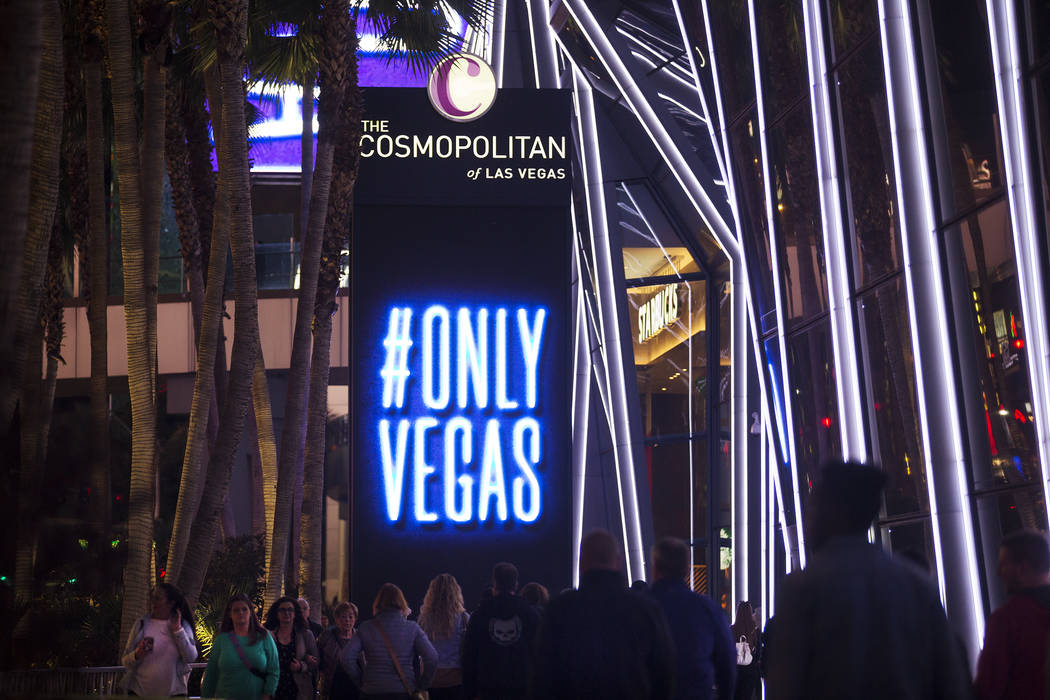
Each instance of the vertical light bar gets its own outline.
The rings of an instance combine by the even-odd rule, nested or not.
[[[577,224],[575,214],[576,204],[574,200],[570,204],[573,232],[574,265],[576,274],[576,309],[574,343],[572,448],[574,497],[573,504],[574,509],[573,516],[572,584],[574,588],[579,586],[579,562],[580,548],[583,535],[584,506],[586,487],[586,469],[589,434],[591,365],[590,338],[588,320],[584,310],[585,280],[576,239]]]
[[[525,0],[529,10],[530,31],[533,36],[533,50],[537,84],[537,88],[552,88],[559,87],[560,81],[558,73],[558,66],[554,40],[555,33],[550,24],[550,6],[548,0]]]
[[[777,321],[777,332],[780,348],[781,378],[785,393],[783,403],[787,443],[787,451],[792,481],[798,563],[801,568],[806,566],[806,551],[802,515],[800,488],[794,434],[793,414],[789,392],[791,388],[787,359],[787,347],[778,250],[775,244],[777,233],[773,211],[773,186],[770,174],[770,163],[767,144],[760,63],[758,56],[757,25],[754,4],[754,0],[748,0],[749,27],[751,36],[752,59],[755,81],[763,176],[766,195],[766,214],[770,240],[770,254],[773,270],[773,282]],[[793,557],[789,556],[787,560],[792,561]]]
[[[537,48],[535,20],[534,21],[532,4],[531,0],[523,0],[527,15],[527,21],[530,40],[532,62],[535,84],[535,86],[538,90],[541,86],[539,70],[539,62]]]
[[[920,417],[940,594],[951,616],[967,614],[966,646],[973,661],[984,635],[984,616],[978,576],[972,519],[969,513],[969,490],[958,416],[952,414],[958,407],[952,364],[943,278],[939,260],[929,164],[925,148],[926,137],[914,39],[907,0],[877,0],[889,107],[889,114],[902,237],[905,274]],[[967,586],[952,589],[969,602],[959,606],[948,600],[945,578],[944,543],[940,533],[942,520],[956,519],[963,535],[962,552],[954,552],[964,568]],[[956,508],[942,510],[934,481],[955,489],[944,498]],[[917,306],[917,277],[923,281],[923,320],[920,324]],[[939,404],[936,436],[931,428],[931,404]],[[907,161],[910,179],[906,184],[902,163]],[[926,386],[937,388],[935,396],[927,396]],[[905,104],[897,115],[898,99]],[[932,444],[935,440],[939,449],[935,455]]]
[[[1029,158],[1030,143],[1024,91],[1024,65],[1018,51],[1022,38],[1017,29],[1016,6],[1012,3],[987,0],[987,8],[998,106],[1002,131],[1007,187],[1022,309],[1024,316],[1029,376],[1033,392],[1033,404],[1045,503],[1050,503],[1050,427],[1046,424],[1050,411],[1050,342],[1047,335],[1047,312],[1042,292],[1045,287],[1041,268],[1039,245],[1044,234],[1037,223],[1035,193],[1038,187]]]
[[[805,0],[803,7],[813,131],[818,177],[830,306],[829,315],[836,372],[836,389],[843,456],[865,462],[867,457],[862,405],[857,399],[861,394],[856,352],[857,342],[854,328],[849,279],[849,257],[840,198],[840,181],[834,136],[836,132],[830,105],[825,48],[818,0]]]
[[[494,71],[498,88],[503,87],[505,47],[507,2],[510,0],[494,0],[494,21],[492,47],[492,58]]]
[[[690,580],[692,580],[695,563],[695,548],[693,544],[696,540],[695,527],[694,450],[691,439],[689,445],[688,459],[689,476],[688,480],[689,492],[689,564]],[[687,426],[690,433],[693,429],[693,401],[692,397],[693,377],[693,337],[692,286],[686,283],[687,296],[688,340],[688,351],[690,360],[688,364],[688,398],[687,403],[688,411]],[[709,298],[706,294],[706,285],[710,284],[710,280],[705,280],[705,298]],[[710,377],[708,377],[708,386],[711,386]]]
[[[618,306],[615,291],[613,264],[608,231],[600,158],[592,94],[577,70],[574,74],[575,91],[579,98],[579,123],[582,167],[587,195],[588,216],[592,231],[591,241],[593,260],[596,267],[600,336],[607,353],[604,371],[613,417],[611,428],[621,511],[627,580],[633,580],[633,574],[644,577],[645,567],[632,454],[625,382],[625,371],[619,334]]]
[[[768,618],[768,586],[772,568],[768,565],[771,546],[773,540],[771,525],[773,521],[773,513],[769,503],[772,489],[772,481],[769,474],[769,453],[765,436],[765,429],[768,418],[766,409],[763,405],[760,410],[760,433],[759,438],[761,446],[760,465],[760,477],[761,547],[760,565],[761,587],[760,602],[762,610],[761,625],[763,629]]]

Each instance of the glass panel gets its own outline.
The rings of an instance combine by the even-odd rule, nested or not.
[[[783,312],[788,324],[800,322],[828,309],[823,237],[820,216],[820,206],[809,101],[800,104],[789,116],[770,131],[769,148],[774,177],[773,190],[779,266],[782,283]]]
[[[828,24],[836,58],[856,46],[866,37],[876,31],[878,18],[876,5],[873,0],[829,0],[827,4],[828,10]]]
[[[574,20],[570,15],[563,28],[557,35],[560,42],[572,56],[576,65],[585,72],[586,78],[594,88],[607,94],[614,94],[616,88],[602,64]]]
[[[1031,63],[1035,63],[1050,53],[1050,0],[1027,0],[1027,25],[1030,29]]]
[[[691,541],[690,526],[690,505],[689,472],[691,460],[690,451],[690,440],[655,444],[647,447],[646,452],[651,484],[654,537],[657,539],[669,536]]]
[[[971,289],[971,311],[974,320],[976,355],[985,361],[978,363],[978,388],[984,404],[991,460],[991,472],[975,473],[977,488],[1024,482],[1040,477],[1031,390],[1029,380],[1025,325],[1022,316],[1008,205],[1004,199],[965,219],[950,230],[948,235],[960,236]]]
[[[899,276],[865,294],[859,301],[859,333],[862,344],[866,369],[869,424],[874,422],[874,432],[872,436],[873,458],[888,474],[891,483],[886,495],[886,512],[889,517],[929,511],[917,398],[906,292],[903,279]]]
[[[158,278],[158,294],[178,294],[185,291],[183,273],[184,266],[181,255],[177,256],[163,256],[159,259]]]
[[[952,197],[941,212],[946,219],[992,197],[1001,189],[1003,181],[1001,149],[999,145],[997,106],[985,3],[979,0],[931,0],[930,9],[935,30],[935,54],[940,77],[944,116],[944,131],[948,140]]]
[[[803,11],[801,0],[770,0],[756,6],[759,51],[764,89],[763,94],[767,123],[772,121],[804,93],[808,81]]]
[[[289,213],[282,214],[254,214],[253,219],[253,228],[256,241],[256,261],[257,283],[259,289],[294,289],[300,256],[300,243],[294,239],[294,215]]]
[[[738,198],[738,208],[742,221],[750,273],[749,277],[759,303],[759,311],[762,333],[776,326],[772,267],[761,160],[761,149],[756,112],[752,111],[747,117],[735,125],[730,132],[731,150],[736,172],[736,194]]]
[[[806,493],[811,489],[812,477],[825,461],[841,455],[841,441],[838,420],[834,362],[829,321],[825,320],[808,330],[787,338],[788,372],[791,383],[791,401],[795,435],[795,449],[800,488]]]
[[[714,95],[714,84],[711,70],[710,53],[707,42],[707,37],[702,8],[699,2],[694,3],[682,3],[679,7],[682,17],[685,37],[687,42],[692,48],[692,60],[697,69],[698,77],[709,111],[709,116],[715,120],[715,133],[719,133],[718,117]],[[726,75],[725,69],[721,74]]]
[[[1050,66],[1041,71],[1032,82],[1032,91],[1036,117],[1034,126],[1038,141],[1041,156],[1042,174],[1042,188],[1045,214],[1044,225],[1050,225]],[[1046,242],[1050,247],[1050,235]],[[1046,3],[1050,8],[1050,0]]]
[[[734,116],[755,99],[755,83],[751,45],[750,25],[747,2],[707,2],[712,36],[715,46],[717,67],[724,101],[723,105],[727,123],[731,123]]]
[[[928,572],[932,579],[936,579],[936,559],[930,523],[926,521],[893,526],[886,528],[889,541],[889,550],[896,556],[907,559],[920,568]]]
[[[1047,519],[1042,488],[1022,488],[1000,493],[979,497],[978,508],[987,513],[990,508],[997,514],[1000,531],[1004,536],[1023,529],[1045,531],[1047,527]]]
[[[616,197],[619,227],[622,241],[626,280],[668,275],[681,275],[698,272],[699,267],[647,187],[635,184],[620,183],[616,189]]]
[[[854,55],[835,74],[835,87],[838,92],[840,137],[842,141],[849,189],[848,211],[856,241],[854,262],[859,286],[865,286],[876,279],[899,268],[901,259],[900,237],[897,223],[892,144],[880,45],[876,39]]]
[[[687,434],[706,431],[708,374],[707,366],[706,303],[706,282],[693,282],[628,288],[628,311],[632,332],[637,379],[646,437],[652,437]]]

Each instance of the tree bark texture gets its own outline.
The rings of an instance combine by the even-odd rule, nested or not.
[[[4,128],[0,134],[0,180],[4,185],[0,190],[0,211],[4,212],[0,240],[0,281],[3,286],[0,296],[0,323],[10,331],[0,335],[0,366],[7,368],[0,375],[0,430],[6,431],[14,414],[28,339],[22,336],[14,318],[23,305],[20,291],[30,203],[30,171],[33,154],[43,36],[42,21],[45,6],[37,0],[11,0],[0,4],[0,94],[0,114],[4,114]]]
[[[155,479],[156,406],[154,398],[154,367],[149,349],[156,345],[151,339],[150,313],[147,308],[149,298],[147,273],[150,268],[145,259],[147,250],[144,238],[140,181],[140,159],[135,98],[132,41],[127,3],[122,0],[110,0],[107,4],[108,47],[118,184],[120,201],[121,243],[124,277],[124,306],[128,360],[128,380],[132,417],[132,454],[128,520],[128,558],[125,570],[121,638],[126,638],[134,621],[148,608],[153,537],[153,518]]]
[[[236,306],[235,330],[227,396],[221,422],[223,427],[208,466],[208,478],[187,551],[181,582],[187,598],[196,604],[213,549],[219,517],[227,495],[233,464],[244,426],[259,346],[258,314],[246,125],[244,115],[243,55],[247,29],[247,0],[213,0],[209,7],[215,28],[224,101],[221,147],[226,156],[220,159],[220,167],[229,170],[229,196],[231,240]]]

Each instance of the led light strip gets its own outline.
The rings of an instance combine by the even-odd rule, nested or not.
[[[549,87],[554,88],[561,87],[559,78],[557,57],[554,40],[555,33],[551,26],[550,5],[548,0],[526,0],[526,2],[535,3],[533,10],[539,21],[538,30],[538,43],[543,46],[543,52],[539,52],[539,45],[533,50],[537,50],[536,59],[537,63],[542,63],[539,56],[545,56],[547,65],[539,68],[540,79],[545,79],[538,83],[538,87]]]
[[[762,159],[762,170],[766,196],[766,213],[770,239],[770,257],[773,269],[773,279],[781,369],[781,384],[785,392],[782,409],[785,413],[786,450],[792,479],[794,512],[799,565],[804,568],[806,564],[806,550],[803,526],[798,467],[794,437],[793,412],[789,392],[791,387],[787,359],[787,346],[778,248],[775,244],[777,233],[773,211],[773,186],[770,174],[770,163],[766,136],[765,115],[759,59],[754,0],[748,0],[749,25],[757,104],[757,113]]]
[[[577,275],[576,290],[575,346],[573,376],[573,399],[572,450],[574,483],[573,544],[571,567],[573,587],[579,587],[579,558],[583,532],[590,405],[591,364],[589,327],[584,311],[585,282],[576,237],[575,201],[569,204],[572,217],[574,260]]]
[[[531,54],[536,89],[541,87],[539,63],[533,13],[531,0],[524,0],[525,7],[527,15],[527,22],[530,40]]]
[[[578,121],[585,188],[587,192],[588,219],[590,224],[592,253],[600,283],[596,291],[602,296],[598,307],[600,336],[607,351],[604,373],[614,413],[611,425],[613,436],[613,452],[616,470],[625,552],[625,562],[628,581],[645,576],[644,555],[634,474],[634,463],[631,446],[625,386],[625,369],[619,338],[618,308],[616,303],[613,267],[608,232],[593,102],[589,86],[583,87],[585,83],[582,74],[577,71],[574,75],[574,88],[580,99]],[[590,184],[592,175],[596,177],[596,183]],[[598,238],[601,234],[602,245],[598,245]]]
[[[878,0],[878,6],[884,65],[890,107],[889,114],[901,226],[909,321],[913,330],[913,348],[925,463],[929,472],[941,468],[953,470],[960,507],[958,518],[963,531],[971,617],[968,649],[974,650],[980,647],[984,632],[984,619],[978,578],[972,519],[969,514],[969,497],[959,420],[949,419],[948,462],[942,465],[935,465],[930,444],[929,404],[938,399],[926,397],[925,385],[927,381],[916,309],[916,282],[909,239],[912,234],[904,206],[904,189],[901,152],[907,149],[918,169],[916,179],[921,188],[920,207],[923,222],[915,233],[925,245],[921,262],[929,267],[930,287],[935,293],[924,296],[923,304],[932,304],[938,331],[927,334],[933,347],[927,348],[936,359],[930,363],[937,368],[936,385],[945,392],[941,402],[951,410],[958,406],[953,376],[945,300],[941,290],[945,289],[940,268],[931,188],[931,175],[925,149],[925,133],[914,41],[907,0]],[[940,515],[933,474],[927,473],[927,479],[939,588],[942,601],[947,602],[943,547],[939,528]],[[895,48],[899,51],[907,81],[902,93],[907,100],[910,113],[905,114],[906,132],[901,132],[895,108],[897,89],[890,54],[890,21],[896,25]],[[886,5],[895,2],[892,19]]]
[[[840,179],[835,145],[832,140],[835,131],[830,104],[823,32],[817,0],[806,0],[803,6],[813,130],[819,188],[830,307],[829,311],[836,376],[837,407],[843,455],[862,462],[867,460],[862,405],[857,399],[862,396],[855,348],[859,347],[854,328],[849,278],[849,262],[840,197]]]
[[[506,34],[506,26],[507,0],[495,0],[495,12],[492,48],[493,67],[498,88],[502,88],[504,75],[505,40]]]
[[[1047,335],[1047,312],[1042,294],[1045,285],[1039,263],[1040,255],[1038,248],[1042,232],[1037,222],[1034,194],[1038,187],[1029,158],[1028,120],[1024,105],[1024,65],[1018,53],[1022,38],[1017,28],[1014,4],[988,1],[987,6],[998,107],[1001,119],[1004,157],[1020,295],[1026,328],[1026,345],[1029,354],[1028,369],[1032,388],[1036,431],[1038,439],[1044,503],[1050,503],[1050,428],[1046,423],[1050,408],[1050,345]]]

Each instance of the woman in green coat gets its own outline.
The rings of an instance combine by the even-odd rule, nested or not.
[[[258,621],[247,596],[239,593],[231,598],[227,605],[219,633],[214,637],[201,688],[202,698],[216,697],[234,700],[270,700],[277,686],[279,673],[278,656],[276,646],[271,636]]]

